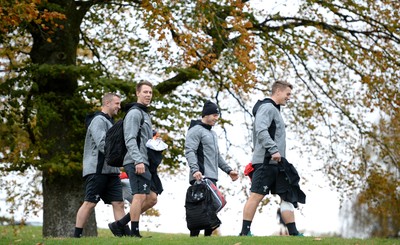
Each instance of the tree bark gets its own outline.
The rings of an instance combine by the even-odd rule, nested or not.
[[[43,173],[43,235],[45,237],[69,237],[73,236],[75,224],[75,220],[77,212],[84,200],[83,181],[80,173],[70,177],[60,176],[55,178],[48,173]],[[84,228],[83,236],[97,236],[97,224],[95,218],[95,210],[93,212]]]

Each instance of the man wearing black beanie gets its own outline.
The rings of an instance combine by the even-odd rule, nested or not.
[[[185,146],[185,154],[190,170],[189,180],[190,184],[194,184],[195,181],[207,178],[216,184],[218,180],[218,168],[228,174],[233,181],[238,180],[238,172],[230,167],[221,156],[219,150],[217,142],[217,134],[211,129],[216,123],[219,117],[219,110],[217,105],[210,101],[206,101],[203,107],[201,120],[192,120],[189,127],[186,137]],[[200,230],[190,230],[190,236],[199,236]],[[205,229],[204,236],[211,236],[213,229]]]
[[[219,118],[219,113],[218,106],[214,103],[208,100],[204,104],[202,112],[202,116],[203,118],[208,115],[217,114]]]

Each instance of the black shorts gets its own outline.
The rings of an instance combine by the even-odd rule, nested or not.
[[[103,174],[91,174],[86,176],[85,177],[85,199],[83,200],[94,203],[98,203],[101,199],[107,204],[111,204],[111,202],[119,201],[123,201],[122,188],[121,182],[118,174],[109,174],[111,175]]]
[[[124,165],[125,172],[126,172],[129,178],[130,185],[131,187],[132,195],[139,194],[150,194],[151,188],[151,180],[152,178],[147,165],[145,163],[145,173],[143,174],[136,174],[135,172],[135,168],[134,164],[126,164],[128,165]]]
[[[151,191],[152,191],[158,195],[162,194],[163,188],[160,178],[156,173],[154,174],[152,174],[151,189],[150,187]],[[129,179],[122,179],[121,182],[122,183],[123,195],[124,199],[128,201],[130,204],[132,201],[132,193],[130,184]]]
[[[287,180],[286,175],[283,171],[278,164],[253,164],[254,170],[252,178],[252,183],[250,188],[251,192],[263,195],[272,194],[281,194],[286,193],[290,186]]]

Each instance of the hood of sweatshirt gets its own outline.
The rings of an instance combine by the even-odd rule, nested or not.
[[[133,106],[135,106],[139,108],[145,112],[148,113],[149,111],[148,107],[142,104],[135,102],[131,102],[133,103],[129,103],[125,105],[122,109],[124,112],[128,112]]]
[[[258,100],[254,106],[252,112],[253,116],[255,116],[259,107],[263,104],[265,103],[269,103],[273,104],[280,112],[280,105],[278,105],[270,98],[266,98],[262,100]]]
[[[189,127],[189,129],[190,129],[195,126],[198,125],[199,125],[209,130],[211,130],[212,126],[207,124],[205,124],[200,120],[191,120]]]

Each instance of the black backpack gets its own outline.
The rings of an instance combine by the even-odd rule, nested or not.
[[[206,185],[204,181],[199,183],[195,183],[188,187],[186,195],[185,204],[186,214],[187,228],[190,230],[215,229],[220,226],[221,222],[217,216],[216,210],[212,204],[212,199],[211,192]]]
[[[105,141],[105,163],[113,167],[122,167],[124,158],[127,152],[127,149],[125,143],[123,125],[124,120],[126,115],[120,120],[116,123],[107,131]],[[142,117],[139,128],[137,140],[138,147],[140,150],[140,142],[141,128],[144,122],[144,115],[142,111],[139,107],[133,106],[128,112],[133,109],[138,109],[141,113]]]

